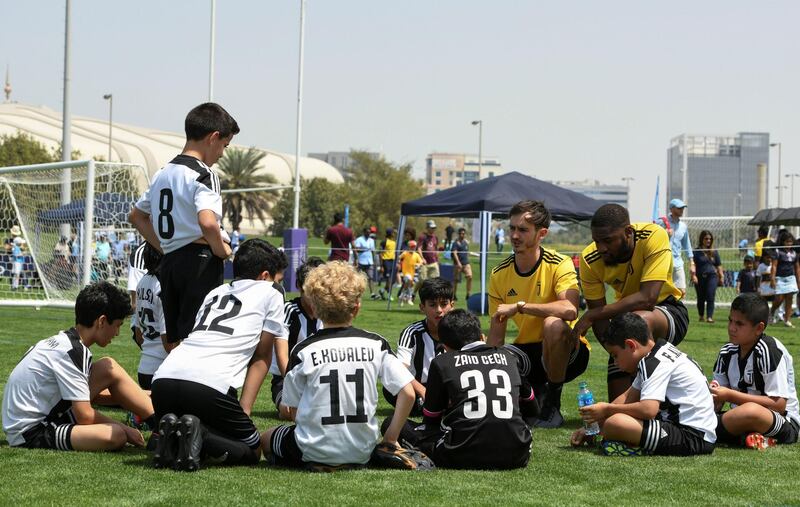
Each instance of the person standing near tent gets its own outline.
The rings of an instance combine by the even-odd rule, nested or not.
[[[544,396],[539,418],[533,421],[534,426],[545,428],[559,428],[564,422],[560,409],[563,384],[574,379],[586,370],[590,353],[586,338],[573,335],[570,325],[578,316],[579,293],[578,280],[571,258],[541,246],[542,241],[547,234],[552,215],[542,202],[535,201],[520,201],[509,210],[510,226],[510,237],[513,253],[493,269],[489,284],[489,313],[492,317],[487,344],[498,347],[504,344],[508,321],[513,320],[519,330],[514,345],[530,363],[529,381],[534,388],[537,400]]]
[[[435,220],[428,220],[426,224],[426,231],[420,235],[417,241],[417,251],[422,257],[424,262],[418,282],[414,288],[415,295],[423,280],[429,278],[435,278],[440,276],[439,264],[438,259],[439,242],[435,232],[437,226]]]
[[[355,239],[352,230],[344,225],[344,220],[341,213],[335,212],[333,218],[333,225],[328,228],[323,239],[325,245],[330,244],[331,248],[328,260],[331,261],[340,260],[345,262],[349,262],[350,254],[350,248],[355,249]]]
[[[690,268],[690,275],[694,283],[696,283],[696,271],[691,243],[686,223],[680,220],[687,205],[681,199],[675,198],[669,202],[670,215],[657,218],[656,223],[665,229],[669,235],[673,261],[673,266],[672,277],[674,285],[681,291],[683,297],[685,297],[687,284],[683,258],[684,253],[689,260]]]

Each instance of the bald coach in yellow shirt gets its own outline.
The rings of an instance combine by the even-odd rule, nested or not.
[[[630,223],[628,211],[618,204],[605,204],[596,211],[591,222],[592,243],[583,250],[580,261],[580,280],[588,308],[574,327],[574,334],[583,336],[591,326],[597,339],[602,342],[610,318],[625,312],[635,312],[645,319],[655,340],[664,339],[676,345],[682,341],[688,329],[688,311],[680,300],[683,293],[672,282],[672,257],[668,234],[660,226],[650,223]],[[615,366],[609,357],[608,382],[608,400],[613,400],[626,391],[631,385],[633,377]],[[606,302],[606,285],[611,286],[615,294],[615,301],[611,304]]]
[[[504,343],[508,319],[513,320],[520,332],[513,345],[530,363],[528,378],[538,398],[544,397],[540,416],[532,424],[541,428],[553,428],[561,426],[564,421],[560,411],[561,394],[563,383],[571,381],[586,370],[589,357],[589,346],[585,339],[574,336],[569,323],[577,318],[579,291],[577,276],[571,258],[540,246],[551,222],[551,215],[543,203],[535,201],[523,201],[513,206],[509,212],[510,224],[509,228],[513,254],[493,269],[488,290],[491,319],[488,343],[497,347]]]

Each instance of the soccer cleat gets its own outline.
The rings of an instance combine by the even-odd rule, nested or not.
[[[181,471],[196,471],[200,469],[200,462],[205,433],[199,418],[193,415],[185,414],[178,421],[175,433],[178,445],[177,457],[175,461],[175,469]]]
[[[765,436],[759,433],[749,433],[745,438],[745,447],[751,449],[758,450],[762,450],[767,448],[777,446],[777,440],[773,438]]]
[[[153,458],[153,464],[155,468],[172,468],[175,463],[178,447],[175,432],[177,428],[178,419],[175,414],[170,413],[164,415],[159,422],[158,429],[158,438]]]
[[[790,321],[786,320],[783,324],[784,326],[789,328],[793,328],[795,327]]]
[[[639,456],[643,455],[643,451],[641,447],[633,447],[621,441],[609,440],[603,439],[600,444],[600,448],[602,453],[607,456]]]
[[[126,417],[126,421],[127,425],[141,431],[150,431],[152,430],[149,426],[146,421],[134,413],[129,411]]]
[[[532,425],[537,428],[552,429],[561,427],[564,423],[564,419],[558,408],[551,405],[545,404],[543,407],[539,417],[534,420]]]

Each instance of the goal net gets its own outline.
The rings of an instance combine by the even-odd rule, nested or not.
[[[141,239],[127,220],[131,208],[147,184],[147,172],[140,165],[88,161],[55,163],[0,168],[0,232],[3,236],[0,252],[0,305],[73,307],[78,292],[86,284],[99,280],[106,280],[122,287],[126,286],[128,255]]]

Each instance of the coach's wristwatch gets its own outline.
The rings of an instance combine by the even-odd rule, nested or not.
[[[521,314],[524,312],[522,310],[527,303],[524,301],[519,301],[516,303],[517,307],[517,311],[520,315]]]

